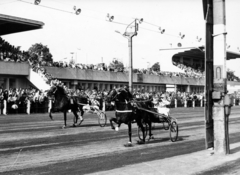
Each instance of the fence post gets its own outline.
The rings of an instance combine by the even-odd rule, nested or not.
[[[195,105],[195,100],[193,100],[192,102],[192,106],[194,109]]]
[[[52,100],[49,100],[48,107],[48,112],[49,114],[52,108]]]
[[[175,108],[177,108],[177,99],[173,100],[175,101]]]
[[[5,100],[3,100],[3,107],[4,105],[3,111],[3,115],[6,115],[7,111],[7,101]]]
[[[28,98],[27,103],[27,112],[26,110],[27,114],[30,114],[30,109],[31,103],[30,105],[30,100]]]
[[[103,100],[103,104],[102,111],[105,112],[105,100]]]
[[[184,107],[187,107],[187,100],[184,100]]]

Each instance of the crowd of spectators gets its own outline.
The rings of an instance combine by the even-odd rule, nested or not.
[[[112,61],[109,65],[104,64],[106,63],[90,64],[76,63],[72,62],[62,61],[47,61],[49,62],[44,61],[44,59],[40,61],[32,60],[31,59],[28,52],[22,51],[21,52],[20,47],[15,47],[11,45],[6,41],[0,37],[0,60],[2,61],[19,62],[19,63],[23,62],[31,64],[29,65],[47,66],[63,68],[71,68],[75,69],[94,70],[107,71],[116,72],[128,72],[128,68],[124,67],[124,66],[120,60],[114,59]],[[174,62],[173,63],[174,65],[182,69],[184,69],[185,73],[165,71],[155,71],[151,68],[144,69],[134,68],[133,71],[134,73],[145,74],[153,75],[166,76],[173,77],[171,76],[188,77],[192,77],[199,78],[203,76],[203,73],[199,70],[194,70],[193,68]]]
[[[192,93],[182,92],[178,91],[177,93],[175,92],[150,92],[143,90],[145,89],[140,90],[142,89],[135,90],[134,88],[133,93],[134,98],[139,99],[147,100],[152,98],[152,97],[157,95],[157,96],[161,97],[163,94],[169,102],[170,100],[170,105],[167,107],[176,107],[177,104],[177,107],[192,107],[193,105],[193,101],[195,102],[195,106],[201,106],[202,108],[203,104],[202,102],[202,106],[201,105],[201,101],[203,102],[203,101],[204,95],[203,93],[199,93],[193,92]]]
[[[0,87],[0,113],[3,114],[7,114],[26,113],[30,114],[31,113],[42,113],[47,112],[48,104],[48,99],[45,93],[33,88],[11,88],[8,90]]]
[[[202,70],[199,66],[197,69],[192,68],[192,67],[185,64],[182,64],[178,62],[174,62],[173,60],[173,65],[174,65],[183,70],[184,70],[185,74],[186,77],[190,77],[201,78],[204,76],[204,73],[203,68]]]
[[[23,89],[21,88],[17,89],[17,88],[4,89],[0,87],[0,114],[19,114],[42,113],[47,113],[49,109],[49,99],[46,93],[33,88],[27,88]],[[169,108],[182,107],[204,107],[204,93],[198,93],[192,92],[194,93],[180,92],[165,92],[149,91],[142,89],[134,89],[132,94],[133,94],[134,99],[141,100],[151,100],[153,96],[157,95],[161,97],[163,93],[164,95],[170,102]],[[90,96],[91,92],[90,88],[86,89],[82,89],[80,88],[75,90],[70,89],[72,97],[73,96],[85,95]],[[96,92],[98,93],[98,99],[104,101],[107,96],[109,91],[105,90]],[[232,95],[235,99],[234,104],[239,106],[240,102],[240,94],[236,93]],[[114,110],[114,106],[106,101],[105,104],[105,110]],[[4,113],[4,105],[7,106]]]

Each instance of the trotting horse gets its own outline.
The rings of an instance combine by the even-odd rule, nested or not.
[[[121,124],[123,123],[129,126],[128,127],[129,142],[123,146],[129,147],[127,146],[132,146],[132,122],[135,121],[136,121],[137,125],[141,128],[143,136],[144,136],[145,133],[145,129],[142,124],[141,119],[142,121],[142,116],[139,112],[137,108],[136,108],[128,101],[129,97],[129,96],[128,92],[124,90],[118,91],[114,89],[110,91],[107,97],[107,100],[110,101],[114,101],[115,103],[115,111],[116,109],[115,115],[116,117],[110,119],[110,123],[111,127],[117,131]],[[145,143],[145,137],[142,138],[144,138],[142,141],[138,141],[139,144]],[[116,128],[113,124],[114,121],[118,126]]]
[[[75,117],[73,120],[73,126],[76,126],[78,119],[81,119],[80,120],[79,126],[83,120],[82,115],[83,117],[84,112],[82,108],[83,108],[83,105],[80,105],[83,104],[87,104],[87,98],[85,97],[76,96],[68,97],[68,96],[63,87],[59,86],[56,85],[51,87],[47,94],[48,97],[53,97],[54,101],[53,106],[50,111],[49,113],[49,117],[52,119],[53,119],[52,114],[52,110],[54,109],[63,112],[64,116],[64,123],[63,127],[64,129],[67,125],[67,114],[68,110],[71,110]],[[80,109],[81,114],[80,118],[78,116],[77,112],[79,111]],[[80,104],[78,103],[82,103]]]

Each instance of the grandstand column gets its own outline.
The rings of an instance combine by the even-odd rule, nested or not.
[[[9,89],[9,78],[6,78],[6,86],[5,84],[6,89]]]
[[[174,92],[177,92],[177,85],[174,85]]]
[[[74,80],[76,81],[73,81],[73,88],[75,91],[78,84],[78,81]]]
[[[188,92],[189,94],[190,90],[190,85],[187,85],[186,92]]]
[[[110,84],[106,84],[106,89],[108,90],[112,89],[110,87]]]
[[[85,91],[88,87],[88,83],[85,83],[84,85],[84,89]]]

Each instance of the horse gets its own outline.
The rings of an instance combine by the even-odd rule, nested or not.
[[[117,91],[116,89],[112,89],[109,93],[107,97],[107,101],[114,101],[115,103],[115,107],[116,111],[115,113],[115,117],[110,118],[110,122],[111,128],[116,130],[117,132],[122,123],[128,125],[128,128],[129,142],[123,146],[127,146],[126,147],[132,146],[132,124],[135,120],[137,124],[140,128],[141,128],[143,136],[144,136],[145,132],[145,129],[142,124],[142,116],[139,110],[132,104],[131,105],[129,94],[130,93],[125,90],[123,90]],[[144,139],[139,141],[138,140],[138,144],[142,144],[145,143],[145,136]],[[115,127],[114,127],[113,122],[114,122],[119,126]]]
[[[149,139],[153,139],[152,128],[152,122],[154,122],[158,121],[158,117],[152,113],[147,111],[149,111],[156,112],[153,107],[152,100],[151,98],[147,99],[134,99],[134,104],[138,110],[136,111],[142,116],[141,121],[141,123],[147,124],[149,133]],[[146,137],[144,134],[143,137]]]
[[[79,126],[81,124],[83,120],[82,115],[83,117],[84,112],[83,108],[84,104],[87,104],[88,100],[86,97],[78,96],[73,96],[69,97],[63,87],[61,86],[55,85],[57,86],[52,86],[48,92],[47,91],[47,95],[49,98],[53,97],[54,102],[52,107],[49,112],[49,117],[53,120],[52,114],[53,110],[54,109],[63,112],[64,116],[64,123],[63,127],[64,129],[67,125],[67,114],[68,110],[71,110],[75,117],[73,120],[73,126],[76,126],[79,118],[80,120]],[[78,114],[77,114],[80,109],[81,115],[80,117],[78,117]]]
[[[137,99],[135,102],[136,105],[140,110],[143,114],[142,123],[147,124],[147,125],[149,133],[149,139],[147,140],[154,139],[154,137],[152,133],[152,123],[163,123],[164,129],[168,128],[168,127],[164,125],[164,122],[166,122],[168,121],[164,118],[168,118],[168,116],[164,114],[159,114],[156,107],[155,109],[152,101],[153,101],[152,97],[148,98],[150,99]],[[145,112],[146,114],[145,116],[144,114]]]

